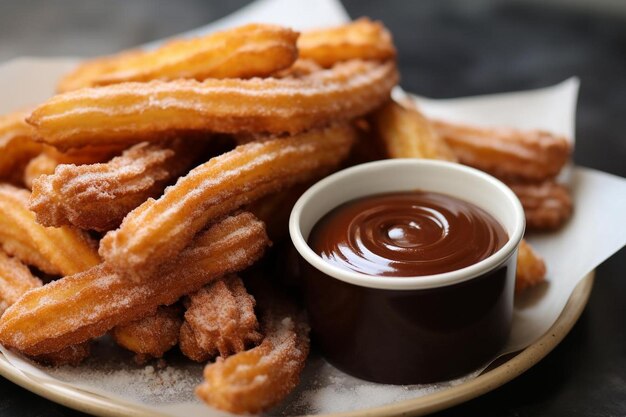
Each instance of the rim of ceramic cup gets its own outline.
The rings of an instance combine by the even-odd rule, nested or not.
[[[364,287],[392,290],[410,290],[443,287],[463,282],[479,276],[494,269],[504,263],[517,248],[523,236],[525,227],[525,215],[520,201],[510,188],[494,177],[476,169],[450,162],[418,159],[391,159],[362,164],[337,172],[321,180],[308,189],[298,200],[292,210],[289,221],[289,230],[292,241],[299,254],[312,266],[330,277],[352,284]],[[374,171],[378,172],[403,166],[420,165],[426,169],[437,171],[446,170],[452,175],[463,176],[470,176],[491,186],[501,197],[513,212],[513,223],[512,232],[503,224],[510,237],[503,247],[487,258],[479,262],[461,269],[439,274],[411,277],[377,277],[341,268],[327,262],[311,249],[302,233],[301,226],[302,211],[309,205],[321,200],[329,187],[339,184],[347,187],[360,176]],[[401,191],[391,183],[387,189],[368,194],[373,195],[388,192]],[[339,205],[353,199],[346,199],[328,210],[315,220],[314,224],[329,211]],[[445,190],[428,189],[429,191],[438,192],[460,198]],[[493,213],[489,206],[477,205],[488,212]],[[415,190],[420,188],[419,180],[415,182]],[[359,197],[368,197],[367,193]]]

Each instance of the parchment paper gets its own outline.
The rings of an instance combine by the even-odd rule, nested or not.
[[[577,283],[590,271],[626,244],[626,179],[579,167],[572,167],[567,178],[572,188],[575,207],[574,216],[563,229],[555,233],[529,236],[529,240],[545,258],[548,266],[548,282],[527,292],[516,300],[513,328],[506,352],[516,351],[534,342],[555,322]],[[27,377],[46,384],[56,384],[93,393],[116,402],[133,403],[165,415],[206,416],[225,415],[199,403],[193,396],[193,388],[201,379],[201,366],[173,357],[165,369],[157,369],[152,365],[140,367],[133,363],[129,354],[113,347],[107,338],[97,341],[94,356],[78,368],[64,367],[57,369],[41,367],[0,347],[6,358]],[[566,135],[574,140],[575,113],[578,79],[572,78],[558,85],[540,90],[457,99],[435,100],[411,96],[429,116],[466,123],[523,128],[542,128]],[[284,403],[269,414],[288,415],[349,411],[383,405],[432,393],[476,377],[482,369],[455,381],[419,386],[393,386],[370,383],[353,378],[335,369],[314,352],[306,368],[300,385]],[[342,6],[335,0],[261,0],[221,20],[183,35],[196,35],[253,21],[279,23],[299,29],[337,24],[349,18]],[[76,59],[50,59],[22,58],[0,65],[0,113],[38,103],[51,95],[57,78],[77,63]],[[395,96],[407,96],[401,89],[396,89]]]

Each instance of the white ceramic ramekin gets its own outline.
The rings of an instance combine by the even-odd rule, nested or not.
[[[488,360],[505,342],[510,330],[512,311],[517,249],[524,233],[525,223],[523,208],[514,193],[500,181],[478,170],[448,162],[412,159],[394,159],[363,164],[336,173],[318,182],[305,192],[295,205],[290,218],[289,228],[292,241],[301,258],[301,270],[306,300],[315,339],[328,359],[343,370],[365,379],[389,383],[420,383],[450,379],[472,370]],[[338,205],[360,197],[388,192],[419,190],[443,193],[472,203],[485,210],[498,220],[509,236],[508,242],[493,255],[482,261],[462,269],[437,275],[414,277],[375,277],[339,268],[326,262],[306,244],[310,231],[319,219]]]

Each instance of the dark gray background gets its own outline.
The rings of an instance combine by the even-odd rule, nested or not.
[[[383,20],[393,33],[399,50],[402,86],[410,91],[433,97],[450,97],[499,92],[548,86],[576,74],[582,81],[578,110],[575,163],[626,177],[626,2],[603,0],[610,7],[604,10],[591,9],[592,3],[560,1],[539,2],[436,0],[408,1],[392,0],[376,1],[350,0],[343,2],[353,18],[364,15]],[[622,250],[597,269],[597,280],[589,305],[570,334],[548,357],[517,379],[491,393],[439,414],[443,416],[626,416],[626,279],[626,250]],[[236,10],[248,1],[154,0],[128,1],[37,0],[33,1],[0,1],[0,62],[18,56],[95,55],[108,53],[195,28]],[[47,416],[78,416],[82,414],[52,403],[0,378],[0,416],[13,417]]]

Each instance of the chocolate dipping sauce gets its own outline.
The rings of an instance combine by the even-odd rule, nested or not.
[[[503,247],[509,238],[502,226],[488,213],[475,205],[447,195],[431,192],[411,191],[405,192],[380,194],[358,199],[345,203],[329,212],[314,226],[309,238],[309,246],[326,261],[341,268],[373,276],[392,277],[411,277],[445,273],[466,267],[485,259]]]

